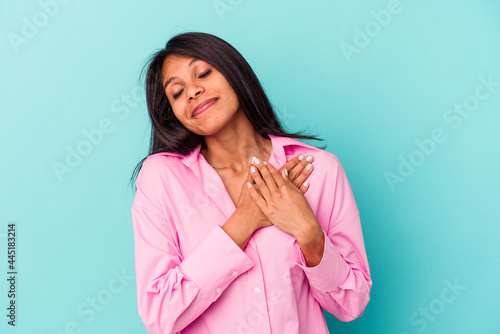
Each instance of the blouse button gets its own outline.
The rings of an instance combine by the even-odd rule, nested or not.
[[[256,286],[254,290],[256,293],[260,293],[260,289],[257,287]]]
[[[233,274],[233,276],[237,276],[238,275],[238,271],[234,271]]]
[[[217,290],[217,293],[219,293],[221,292],[221,288],[217,288],[216,292]]]

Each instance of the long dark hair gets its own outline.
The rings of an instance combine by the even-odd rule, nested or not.
[[[284,131],[257,77],[243,56],[232,46],[222,39],[210,34],[198,32],[178,33],[169,40],[164,48],[152,54],[142,69],[140,76],[141,79],[147,66],[145,83],[147,108],[152,125],[150,143],[149,154],[138,163],[133,172],[130,183],[135,185],[135,181],[145,159],[150,155],[160,152],[176,152],[186,156],[203,141],[203,137],[187,129],[175,116],[166,95],[162,82],[162,67],[167,55],[179,55],[197,58],[205,61],[218,70],[226,79],[233,89],[246,116],[258,133],[266,139],[268,134],[286,137],[315,140],[323,140],[310,135],[306,135],[302,132],[288,133]]]

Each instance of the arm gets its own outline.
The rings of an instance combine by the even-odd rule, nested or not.
[[[192,322],[220,297],[222,293],[235,279],[253,266],[253,262],[242,250],[248,239],[245,234],[233,227],[239,223],[240,216],[234,215],[226,222],[228,233],[216,224],[189,255],[184,257],[179,248],[176,237],[175,226],[168,221],[154,203],[150,201],[155,190],[151,188],[155,182],[148,182],[144,174],[137,181],[137,189],[132,210],[132,218],[134,231],[136,276],[138,311],[149,333],[178,333]],[[232,275],[236,271],[238,275]]]
[[[299,266],[303,269],[309,281],[312,295],[324,309],[342,321],[351,321],[361,316],[370,298],[370,292],[372,284],[364,243],[359,215],[349,183],[340,162],[335,157],[336,171],[325,176],[325,186],[332,186],[334,190],[332,201],[333,205],[327,224],[328,228],[326,232],[321,230],[323,234],[322,238],[314,237],[315,244],[301,244],[299,250]],[[312,265],[314,266],[307,266],[306,262]],[[333,174],[334,178],[327,176]]]
[[[149,333],[177,333],[190,324],[214,302],[220,297],[222,292],[240,275],[250,269],[254,265],[250,259],[226,233],[219,225],[215,226],[189,256],[184,258],[176,246],[174,240],[167,227],[168,222],[161,215],[143,207],[135,206],[132,210],[132,216],[134,228],[136,277],[138,308],[139,314]],[[234,271],[238,272],[237,276],[232,275]]]

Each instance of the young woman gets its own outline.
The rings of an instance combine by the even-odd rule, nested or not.
[[[150,154],[136,167],[136,191],[131,212],[134,231],[138,312],[149,333],[288,333],[329,333],[322,308],[343,321],[351,321],[362,315],[369,300],[372,283],[362,233],[359,214],[347,177],[337,157],[332,153],[297,140],[317,138],[283,130],[265,93],[252,69],[238,51],[218,37],[203,33],[182,33],[171,38],[164,48],[151,56],[146,74],[147,105],[152,125]]]

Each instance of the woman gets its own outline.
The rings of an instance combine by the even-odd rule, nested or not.
[[[284,132],[254,72],[236,49],[218,37],[203,33],[182,33],[170,39],[165,48],[155,53],[150,60],[146,76],[147,105],[152,123],[151,153],[140,163],[132,212],[135,246],[136,283],[139,315],[150,333],[328,333],[322,308],[343,321],[351,321],[362,315],[368,302],[372,284],[363,239],[358,210],[345,172],[334,154],[295,139],[318,139],[311,136]]]

